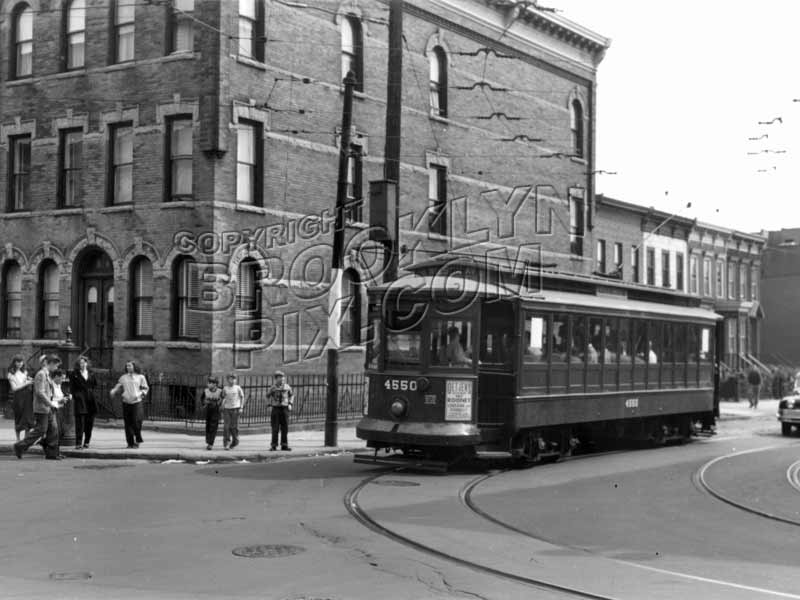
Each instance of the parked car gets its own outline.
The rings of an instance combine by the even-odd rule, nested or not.
[[[800,394],[796,390],[794,395],[787,396],[780,400],[778,409],[777,418],[781,423],[782,435],[787,436],[791,435],[793,426],[800,428]]]

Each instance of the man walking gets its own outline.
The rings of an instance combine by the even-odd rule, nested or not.
[[[288,444],[288,412],[291,410],[293,402],[293,390],[284,380],[285,375],[281,370],[275,372],[275,382],[269,389],[267,393],[271,406],[271,422],[272,434],[270,451],[277,451],[278,436],[280,430],[281,445],[281,449],[285,451],[292,451]]]
[[[63,458],[59,452],[59,435],[55,410],[58,406],[53,404],[53,383],[51,375],[60,365],[60,359],[54,355],[48,355],[43,366],[37,373],[34,379],[34,397],[33,401],[34,421],[34,426],[27,434],[24,439],[14,444],[14,451],[16,456],[21,459],[24,452],[39,441],[43,440],[45,458],[49,460],[59,460]]]
[[[761,382],[761,376],[758,370],[753,367],[749,372],[747,378],[748,382],[751,387],[750,407],[757,410],[759,399]]]

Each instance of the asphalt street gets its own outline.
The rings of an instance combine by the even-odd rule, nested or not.
[[[3,598],[235,598],[299,599],[550,598],[598,597],[619,599],[662,598],[724,599],[800,598],[798,526],[759,513],[795,520],[800,490],[792,485],[792,467],[800,458],[800,437],[781,438],[774,417],[765,413],[753,419],[744,414],[721,422],[719,435],[680,446],[587,456],[526,470],[454,473],[442,476],[393,472],[356,465],[348,455],[295,458],[266,463],[199,464],[132,460],[71,459],[58,462],[0,457],[4,510],[0,525],[0,586]],[[371,529],[354,517],[372,519]]]

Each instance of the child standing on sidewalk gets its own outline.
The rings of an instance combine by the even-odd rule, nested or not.
[[[284,373],[279,370],[275,374],[274,384],[268,390],[267,395],[271,405],[271,424],[272,434],[270,451],[277,451],[278,436],[280,430],[281,449],[285,451],[292,451],[288,444],[288,413],[291,411],[293,402],[293,390],[284,380]]]
[[[204,390],[201,399],[201,404],[205,411],[205,437],[208,451],[212,449],[215,441],[218,429],[223,390],[218,387],[218,378],[213,376],[208,376],[208,386]]]
[[[63,407],[72,397],[68,394],[64,395],[62,388],[66,375],[65,371],[59,367],[54,372],[52,376],[53,390],[52,403],[56,413],[56,420],[60,439],[64,434],[64,414]]]
[[[239,417],[244,405],[244,394],[242,389],[237,383],[237,378],[236,374],[232,373],[227,376],[227,385],[224,387],[222,395],[223,429],[223,438],[225,450],[232,449],[239,445],[238,427]]]

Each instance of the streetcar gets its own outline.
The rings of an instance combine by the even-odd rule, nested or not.
[[[550,460],[608,442],[642,440],[656,444],[688,440],[702,422],[707,429],[713,425],[718,391],[716,333],[720,317],[693,298],[678,293],[628,285],[616,280],[536,270],[533,276],[468,258],[443,264],[430,261],[400,280],[373,287],[368,291],[370,332],[366,359],[368,398],[356,432],[372,452],[356,455],[356,462],[442,467],[476,456],[505,456],[527,462]]]

